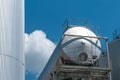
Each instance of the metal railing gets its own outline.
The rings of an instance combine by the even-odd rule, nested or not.
[[[120,28],[116,29],[115,29],[113,33],[113,39],[115,39],[120,38]]]
[[[63,25],[63,32],[65,32],[68,28],[77,26],[88,27],[88,20],[86,19],[74,18],[69,17],[68,19],[67,17],[63,24],[62,27]]]

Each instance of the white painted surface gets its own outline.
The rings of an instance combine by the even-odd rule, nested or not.
[[[24,33],[24,0],[0,0],[0,80],[24,80],[24,65],[25,67],[24,62],[24,35],[23,37]]]
[[[89,38],[87,37],[81,38],[78,36],[85,36],[94,37],[98,37],[93,32],[86,28],[81,26],[78,26],[70,28],[63,34],[66,35],[76,35],[74,36],[65,36],[62,42],[62,45],[64,53],[73,61],[77,63],[79,63],[79,58],[78,56],[83,52],[85,52],[88,56],[88,57],[87,61],[84,62],[86,62],[90,61],[92,58],[93,62],[94,61],[98,59],[101,53],[100,47],[101,47],[100,41],[96,38]],[[98,57],[95,59],[93,60],[93,58],[91,57],[96,56]],[[76,58],[73,58],[74,57]]]

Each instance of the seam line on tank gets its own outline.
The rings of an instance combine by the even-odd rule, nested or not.
[[[5,56],[10,57],[18,61],[23,65],[25,65],[21,60],[13,56],[4,54],[0,54],[1,55]]]

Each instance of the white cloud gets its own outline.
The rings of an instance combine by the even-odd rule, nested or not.
[[[47,39],[46,35],[43,31],[39,30],[37,30],[33,32],[30,34],[26,34],[25,32],[25,58],[26,62],[25,60],[26,67],[25,67],[27,72],[31,72],[31,73],[39,75],[43,69],[48,60],[56,46],[53,42],[48,39]]]

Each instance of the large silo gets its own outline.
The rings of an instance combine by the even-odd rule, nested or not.
[[[24,35],[23,37],[24,33],[24,0],[0,0],[0,80],[24,80],[24,66],[25,68],[24,63]]]
[[[114,34],[115,32],[114,37],[114,38],[109,44],[109,50],[110,56],[112,63],[112,80],[120,80],[120,33],[119,35],[120,31],[118,33],[118,29],[117,31],[115,30]]]

